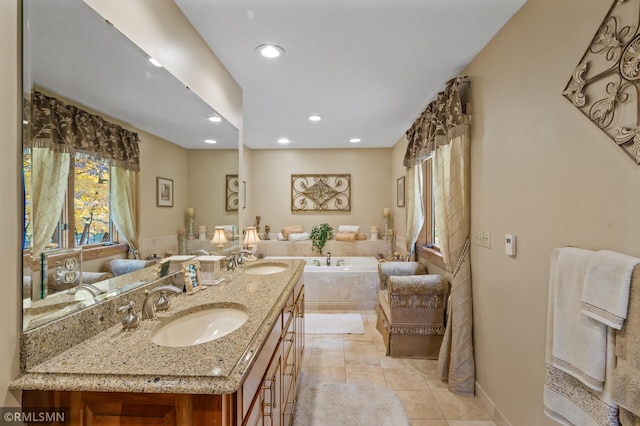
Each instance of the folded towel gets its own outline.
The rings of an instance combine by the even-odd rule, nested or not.
[[[588,258],[588,252],[579,249],[566,248],[553,250],[551,260],[547,320],[547,335],[545,356],[546,370],[545,382],[543,394],[544,411],[547,416],[564,425],[596,426],[605,425],[619,425],[617,418],[618,408],[611,398],[612,380],[605,381],[603,392],[596,392],[586,386],[580,381],[553,365],[554,359],[553,353],[555,345],[562,345],[566,342],[556,340],[555,328],[557,322],[565,322],[564,306],[558,305],[558,295],[566,286],[567,276],[581,275],[572,271],[566,271],[569,265],[586,267],[587,263],[584,258]],[[607,377],[611,377],[614,368],[615,330],[608,328],[606,334],[606,359],[605,370]],[[604,327],[605,326],[579,314],[579,303],[574,303],[578,307],[573,309],[575,315]],[[584,348],[585,353],[590,349]]]
[[[366,240],[366,235],[363,233],[357,233],[356,239],[359,240]]]
[[[302,241],[310,239],[310,235],[306,232],[301,232],[303,233],[290,233],[288,237],[289,242],[290,241]]]
[[[281,231],[280,233],[279,231],[277,239],[280,241],[286,241],[289,239],[285,237],[284,236]]]
[[[552,365],[579,380],[588,387],[597,391],[602,391],[605,377],[606,348],[607,328],[604,324],[586,316],[581,313],[581,304],[584,279],[589,262],[593,255],[592,251],[569,247],[560,249],[555,276],[550,278],[555,280],[553,335]]]
[[[335,234],[335,240],[338,241],[342,241],[351,242],[356,241],[356,234],[352,232],[339,232]]]
[[[616,368],[613,374],[613,398],[615,402],[637,416],[640,416],[640,352],[637,348],[640,348],[640,265],[634,268],[631,281],[627,318],[621,330],[617,331],[615,353],[618,358]]]
[[[337,233],[346,232],[358,233],[359,231],[359,226],[349,225],[339,225],[338,228]]]
[[[282,228],[281,232],[284,237],[287,238],[289,237],[289,234],[294,233],[302,233],[303,231],[302,226],[300,225],[295,225],[293,226],[289,226]]]
[[[636,265],[640,263],[640,259],[611,251],[603,250],[595,253],[588,264],[582,296],[582,313],[620,331],[627,316],[627,311],[632,271]]]

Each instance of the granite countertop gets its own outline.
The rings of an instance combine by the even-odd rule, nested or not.
[[[170,295],[171,308],[168,312],[157,312],[158,320],[142,321],[140,327],[131,331],[123,331],[120,323],[25,371],[23,375],[10,384],[10,388],[25,390],[46,390],[159,393],[228,394],[238,390],[280,314],[289,294],[305,268],[303,260],[277,260],[252,262],[250,266],[261,264],[288,264],[288,270],[268,275],[252,275],[236,271],[221,272],[225,279],[220,285],[208,287],[191,295],[183,294],[176,296]],[[184,314],[213,307],[234,307],[247,311],[248,319],[239,329],[214,341],[187,347],[164,347],[151,342],[151,336],[157,328]]]

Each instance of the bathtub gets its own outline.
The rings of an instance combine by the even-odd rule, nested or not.
[[[336,256],[331,258],[331,265],[326,265],[326,257],[265,257],[265,259],[301,259],[306,261],[303,275],[305,287],[305,308],[311,310],[372,310],[377,306],[379,282],[377,258],[373,257]],[[320,266],[316,266],[319,261]]]

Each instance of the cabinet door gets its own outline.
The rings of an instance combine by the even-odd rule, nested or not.
[[[301,369],[305,345],[304,320],[304,315],[305,311],[304,304],[304,286],[303,286],[296,301],[295,312],[295,332],[296,336],[295,343],[295,355],[296,381],[298,381],[299,374]]]
[[[251,407],[244,418],[242,425],[253,426],[280,426],[282,423],[282,408],[281,385],[282,381],[281,373],[282,351],[280,345],[276,351],[265,376],[255,397]]]

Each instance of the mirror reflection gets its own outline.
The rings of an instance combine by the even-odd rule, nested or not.
[[[137,287],[160,276],[160,258],[185,255],[197,250],[220,251],[210,243],[216,226],[223,226],[230,237],[223,250],[237,243],[237,208],[229,208],[227,178],[238,173],[238,131],[162,67],[151,63],[148,56],[83,2],[79,0],[24,0],[23,5],[23,92],[25,103],[23,122],[24,207],[23,270],[23,329],[31,328]],[[165,182],[163,203],[157,197],[160,178]]]

